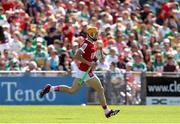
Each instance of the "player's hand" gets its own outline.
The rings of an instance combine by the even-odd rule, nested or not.
[[[102,46],[100,49],[101,55],[101,59],[105,59],[105,55],[104,54]]]
[[[93,60],[93,62],[89,62],[88,65],[93,68],[94,66],[95,68],[96,64]]]

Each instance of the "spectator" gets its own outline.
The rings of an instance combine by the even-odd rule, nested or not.
[[[5,71],[6,69],[6,64],[5,60],[4,60],[0,58],[0,71]]]
[[[9,53],[9,62],[6,66],[6,70],[9,71],[20,71],[20,62],[18,58],[19,57],[17,53],[16,52],[13,52]]]
[[[152,48],[152,54],[154,54],[159,53],[164,51],[161,51],[161,47],[163,46],[159,46],[161,45],[157,42],[155,42],[152,47],[151,50]]]
[[[3,1],[2,2],[2,6],[5,12],[6,11],[12,9],[13,9],[17,6],[16,5],[15,1],[9,0],[5,1],[7,2]]]
[[[132,53],[139,52],[140,52],[140,50],[137,44],[133,44],[131,48]]]
[[[6,70],[8,71],[20,71],[20,65],[18,60],[16,59],[12,59],[9,64],[10,67]]]
[[[109,53],[106,57],[106,61],[109,65],[113,62],[116,63],[118,62],[118,58],[116,54],[116,49],[114,48],[110,48],[110,52]]]
[[[148,61],[146,65],[147,65],[147,71],[152,72],[154,71],[154,67],[152,61]]]
[[[57,51],[53,49],[50,54],[50,55],[47,60],[46,67],[47,70],[58,70],[59,66],[58,68],[59,64],[59,57],[57,55]]]
[[[130,49],[131,48],[124,48],[124,49],[125,62],[133,61],[132,52]]]
[[[112,62],[110,65],[109,71],[111,75],[110,81],[112,89],[115,94],[114,95],[111,99],[112,100],[114,96],[116,100],[120,99],[122,99],[118,97],[122,97],[126,95],[124,95],[126,84],[125,86],[124,79],[124,70],[117,68],[116,63]]]
[[[138,33],[138,40],[141,42],[145,39],[148,38],[150,38],[150,33],[147,29],[147,25],[143,23],[142,25],[141,23],[140,30]],[[144,38],[144,39],[143,39],[143,38]]]
[[[126,69],[126,65],[124,59],[125,61],[125,58],[124,53],[121,53],[118,58],[117,67],[121,69]]]
[[[107,71],[109,69],[109,65],[105,60],[105,58],[101,58],[101,59],[97,61],[97,63],[96,70],[99,71]]]
[[[180,58],[178,61],[178,65],[177,70],[178,68],[178,73],[180,73]]]
[[[71,61],[65,61],[64,65],[63,66],[63,70],[70,73],[71,71]]]
[[[125,0],[121,5],[121,9],[124,10],[126,10],[130,12],[132,11],[131,4],[129,0]]]
[[[37,64],[37,67],[44,69],[46,64],[47,53],[42,49],[42,44],[40,43],[38,43],[36,47],[36,51],[34,53],[34,59]]]
[[[176,47],[177,51],[177,54],[176,52],[175,57],[175,58],[177,62],[180,58],[180,43],[178,43]]]
[[[70,57],[72,57],[73,58],[75,54],[78,49],[78,43],[77,42],[73,42],[72,44],[72,48],[69,53]]]
[[[26,9],[30,10],[27,12],[32,16],[36,16],[34,15],[38,12],[37,11],[38,6],[36,0],[27,0],[27,6],[28,8]]]
[[[168,26],[168,19],[164,20],[163,26],[159,28],[158,33],[159,31],[160,36],[160,40],[165,39],[163,38],[167,38],[167,37],[171,31],[169,27]]]
[[[164,46],[163,53],[165,57],[167,57],[167,53],[172,53],[174,57],[177,51],[172,48],[172,44],[170,40],[169,39],[165,39],[163,40]]]
[[[143,71],[143,72],[147,70],[146,64],[143,62],[143,56],[139,53],[135,52],[133,55],[134,61],[133,66],[133,70],[136,71]]]
[[[81,36],[85,38],[86,38],[86,34],[87,36],[86,31],[87,27],[87,23],[88,22],[84,21],[82,22],[82,26],[79,32],[80,33],[76,35]]]
[[[34,72],[38,70],[38,67],[35,61],[32,61],[28,63],[28,67],[26,71],[29,72]]]
[[[176,2],[168,2],[164,4],[163,4],[160,11],[158,16],[157,23],[161,25],[165,22],[163,21],[168,18],[168,16],[169,18],[171,14],[172,16],[172,10],[176,8],[178,5],[178,3]]]
[[[69,21],[62,29],[64,37],[67,37],[69,42],[72,43],[74,37],[75,31],[74,27],[72,27],[72,20],[69,20]]]
[[[9,24],[5,24],[2,26],[0,26],[0,52],[2,53],[5,49],[9,49],[9,43],[11,39],[10,37],[9,30],[10,26],[9,28]]]
[[[152,60],[151,50],[144,46],[146,48],[146,52],[145,49],[144,49],[142,53],[143,53],[144,58],[143,58],[145,63],[147,64],[150,60],[152,62],[151,58]]]
[[[18,53],[21,53],[21,50],[23,46],[23,42],[20,38],[20,34],[21,35],[19,31],[16,31],[12,33],[12,40],[10,44],[9,42],[10,50]]]
[[[62,37],[62,33],[56,30],[58,29],[55,28],[55,24],[54,24],[56,20],[54,20],[51,18],[49,18],[49,23],[51,23],[47,25],[51,25],[53,26],[48,29],[47,30],[47,35],[43,38],[47,41],[47,45],[50,45],[54,43],[54,40],[59,39],[60,41]]]
[[[123,74],[124,72],[124,70],[117,68],[116,63],[112,62],[110,65],[110,66],[109,70],[111,74],[111,79],[112,77],[111,81],[113,84],[117,84],[119,79],[120,80],[122,80],[120,81],[124,80]]]
[[[47,47],[48,57],[51,56],[51,53],[54,49],[55,51],[55,49],[54,45],[50,45]]]
[[[153,67],[154,65],[154,70],[157,72],[163,72],[163,68],[164,64],[163,55],[159,53],[158,53],[154,55],[155,57],[154,58]]]
[[[130,94],[129,97],[129,101],[132,105],[134,103],[138,104],[140,103],[140,99],[139,94],[140,96],[140,91],[141,85],[136,81],[136,77],[134,76],[133,69],[133,64],[132,62],[128,62],[126,65],[126,71],[127,75],[126,73],[127,81],[128,85],[127,86],[128,93]]]
[[[126,28],[127,26],[127,29],[126,33],[129,33],[127,31],[130,30],[131,30],[133,23],[131,19],[130,18],[130,12],[126,11],[123,11],[122,14],[122,19],[123,19],[122,23]]]
[[[174,64],[173,59],[173,55],[168,55],[168,56],[167,60],[168,58],[167,63],[168,64],[164,65],[163,71],[166,72],[176,72],[177,70],[177,66],[178,65]]]
[[[0,26],[0,37],[1,35],[0,40],[0,44],[5,43],[6,38],[5,40],[5,38],[4,31],[2,26]]]
[[[6,49],[3,51],[3,55],[2,53],[1,58],[2,64],[5,64],[5,70],[8,70],[11,65],[9,64],[11,64],[10,61],[11,61],[10,52],[10,51]]]
[[[130,47],[131,47],[137,43],[137,41],[135,39],[135,34],[134,33],[130,33],[128,37],[128,41],[127,45]]]
[[[28,61],[32,59],[33,57],[34,48],[32,46],[32,41],[28,40],[25,42],[25,44],[23,48],[22,46],[21,52],[19,58],[20,56],[21,61],[23,64]]]
[[[88,10],[88,7],[86,6],[84,6],[82,10],[79,14],[79,19],[83,20],[84,21],[88,21],[90,17]],[[82,3],[81,1],[80,3]]]
[[[122,53],[123,51],[123,49],[126,45],[125,41],[123,41],[123,36],[122,32],[118,31],[121,32],[117,34],[116,43],[114,44],[117,48],[119,53]]]
[[[54,39],[54,44],[53,45],[49,45],[49,46],[53,46],[54,47],[53,50],[54,48],[57,52],[58,56],[59,56],[62,54],[63,50],[63,45],[64,45],[63,41],[56,39],[55,41]],[[52,49],[52,48],[51,47],[51,49]]]
[[[71,60],[69,56],[68,52],[66,52],[62,53],[62,55],[60,57],[60,59],[59,63],[63,68],[64,71],[70,71],[70,67],[71,63],[70,65],[71,61]]]
[[[154,44],[159,42],[157,42],[157,39],[155,35],[153,35],[150,37],[150,41],[149,46],[152,48],[153,48]],[[152,49],[152,54],[154,50]]]
[[[147,18],[150,13],[151,13],[151,9],[149,4],[145,4],[143,7],[143,9],[140,14],[141,14],[141,18],[143,22],[147,22]]]

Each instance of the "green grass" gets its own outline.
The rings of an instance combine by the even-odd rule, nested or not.
[[[30,106],[0,106],[0,123],[104,123],[122,123],[120,124],[129,123],[161,123],[180,123],[180,106],[109,106],[112,108],[117,108],[121,109],[121,111],[118,115],[108,119],[106,119],[102,110],[100,106],[68,106],[32,106],[28,105]]]

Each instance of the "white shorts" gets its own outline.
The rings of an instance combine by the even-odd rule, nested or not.
[[[78,69],[77,70],[74,75],[75,78],[78,78],[82,79],[85,73],[85,72]],[[87,81],[97,76],[92,72],[92,76],[91,76],[88,74],[84,81]]]

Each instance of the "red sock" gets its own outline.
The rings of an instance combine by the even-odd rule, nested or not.
[[[51,86],[51,87],[50,91],[54,92],[52,91],[59,92],[61,88],[60,86],[59,86]]]
[[[60,89],[60,86],[55,86],[55,91],[60,91],[61,87]]]

